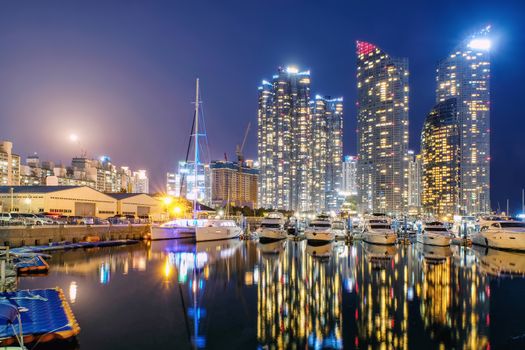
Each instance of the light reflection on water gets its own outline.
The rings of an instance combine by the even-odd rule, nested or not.
[[[443,248],[418,245],[387,247],[358,242],[354,246],[338,242],[322,246],[308,246],[306,242],[286,241],[265,244],[238,240],[200,243],[196,244],[179,240],[155,242],[130,246],[56,253],[50,263],[49,277],[22,278],[19,288],[42,288],[60,285],[66,292],[82,328],[79,345],[66,345],[62,348],[101,349],[137,349],[154,344],[162,348],[249,348],[272,349],[303,348],[321,349],[364,348],[403,349],[437,348],[482,349],[524,346],[525,323],[514,321],[523,319],[525,287],[525,254],[459,247]],[[102,337],[100,320],[104,320],[103,330],[110,336]]]

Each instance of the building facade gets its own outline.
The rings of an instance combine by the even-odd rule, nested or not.
[[[357,181],[357,157],[349,155],[346,155],[342,163],[342,182],[341,191],[344,196],[356,196],[358,192]]]
[[[239,207],[247,206],[253,209],[257,207],[258,181],[259,175],[258,170],[243,164],[240,167],[238,162],[219,161],[215,161],[210,164],[211,176],[211,204],[215,206],[220,206],[231,205]]]
[[[50,213],[68,216],[86,216],[106,218],[119,214],[124,215],[149,216],[157,220],[163,217],[163,209],[160,201],[146,194],[114,193],[103,193],[91,187],[85,186],[0,186],[0,207],[2,211],[25,213]]]
[[[396,214],[404,212],[408,203],[408,141],[409,85],[408,58],[394,58],[373,44],[357,41],[357,74],[358,108],[357,127],[359,203],[361,212],[379,212]]]
[[[460,178],[459,185],[460,189],[459,198],[460,212],[464,214],[470,214],[490,211],[490,93],[489,89],[490,71],[490,27],[487,27],[471,36],[456,47],[450,55],[439,63],[436,72],[436,103],[443,102],[450,98],[457,98],[458,123],[460,139]]]
[[[407,152],[409,156],[408,181],[408,212],[411,214],[416,214],[420,213],[421,208],[422,204],[422,190],[423,186],[422,182],[423,170],[423,163],[421,154],[416,154],[412,151]]]
[[[461,171],[460,164],[461,160],[460,129],[458,122],[459,115],[457,98],[451,98],[439,103],[431,110],[424,123],[421,140],[421,152],[423,164],[423,186],[422,205],[425,212],[439,217],[448,216],[448,218],[459,212],[459,206]]]
[[[37,154],[29,156],[26,160],[26,163],[19,166],[19,184],[23,186],[86,186],[97,189],[101,192],[112,193],[118,193],[122,192],[131,193],[148,193],[149,189],[149,181],[146,170],[131,171],[129,167],[123,166],[117,166],[111,163],[110,158],[106,156],[96,159],[92,159],[85,157],[76,157],[72,159],[70,166],[65,166],[60,164],[56,164],[52,161],[41,161]]]
[[[342,162],[343,140],[343,101],[342,97],[333,99],[329,97],[324,97],[316,95],[315,99],[311,101],[312,125],[312,144],[311,148],[312,156],[312,203],[315,209],[322,211],[334,211],[338,210],[342,202],[342,197],[340,194],[342,187]]]
[[[311,178],[312,160],[310,155],[312,127],[309,103],[310,99],[310,71],[302,72],[292,66],[287,68],[279,68],[271,83],[264,80],[259,89],[258,122],[258,155],[260,166],[259,203],[261,207],[303,211],[308,211],[313,209],[311,198],[312,176]]]
[[[179,161],[178,167],[178,171],[175,175],[174,186],[174,191],[173,195],[177,197],[183,197],[191,201],[195,199],[200,202],[207,205],[210,204],[211,198],[211,189],[210,168],[209,164],[198,163],[197,172],[197,176],[195,176],[195,171],[194,162]]]
[[[12,142],[6,141],[0,141],[0,185],[15,186],[20,185],[20,156],[16,154],[12,153],[13,146]]]

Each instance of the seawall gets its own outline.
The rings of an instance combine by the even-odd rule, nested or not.
[[[150,225],[146,224],[130,224],[128,225],[93,225],[79,226],[67,225],[45,226],[0,227],[0,245],[15,247],[26,245],[40,245],[54,242],[67,241],[75,242],[83,240],[88,236],[99,236],[101,240],[132,239],[142,239],[146,234],[150,232]]]

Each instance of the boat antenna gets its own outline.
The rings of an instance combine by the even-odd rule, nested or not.
[[[198,124],[199,120],[199,77],[196,80],[196,89],[195,112],[195,119],[194,142],[194,175],[195,179],[194,186],[193,191],[194,189],[193,212],[193,218],[196,219],[197,217],[197,191],[194,191],[197,189],[198,171],[198,167],[199,157],[198,148],[199,142],[198,144],[199,128]]]

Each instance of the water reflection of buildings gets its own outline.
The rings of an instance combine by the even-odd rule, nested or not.
[[[342,291],[341,270],[344,265],[340,254],[335,254],[328,258],[320,258],[305,254],[305,243],[287,242],[286,249],[279,254],[263,254],[260,269],[260,282],[258,288],[257,336],[259,344],[269,349],[304,348],[342,348]]]
[[[433,347],[475,349],[487,349],[493,342],[494,333],[489,339],[490,321],[495,312],[493,304],[497,297],[506,299],[491,282],[500,283],[498,278],[505,275],[522,275],[525,270],[525,255],[491,250],[475,250],[454,246],[450,248],[433,248],[416,245],[385,247],[356,243],[352,246],[337,242],[325,250],[321,247],[307,247],[306,242],[284,241],[271,245],[262,245],[237,240],[198,244],[179,241],[154,242],[149,246],[143,244],[109,249],[58,253],[52,257],[50,274],[66,273],[72,277],[69,281],[69,301],[79,304],[85,283],[119,283],[124,278],[134,278],[166,289],[167,294],[184,304],[184,316],[190,329],[192,346],[197,347],[224,342],[224,347],[229,344],[224,334],[225,329],[216,330],[217,323],[224,323],[224,328],[245,327],[257,332],[249,334],[250,340],[267,349],[308,348],[340,348],[345,347],[399,349]],[[215,308],[227,313],[242,309],[237,305],[228,305],[228,300],[247,305],[239,323],[218,317]],[[252,303],[257,295],[257,316]]]
[[[403,248],[394,249],[371,245],[364,243],[364,250],[358,251],[355,268],[356,283],[355,294],[357,301],[357,308],[355,312],[355,318],[357,326],[357,335],[354,342],[356,347],[369,345],[375,348],[379,347],[387,349],[408,349],[408,290],[410,283],[407,263],[411,263],[409,256],[412,252]]]
[[[418,280],[416,286],[416,293],[420,301],[420,312],[426,330],[433,341],[446,348],[488,349],[488,342],[490,299],[488,279],[479,272],[474,260],[473,252],[464,248],[453,247],[453,253],[450,247],[433,247],[431,253],[425,248],[418,247],[419,251],[417,269]]]

